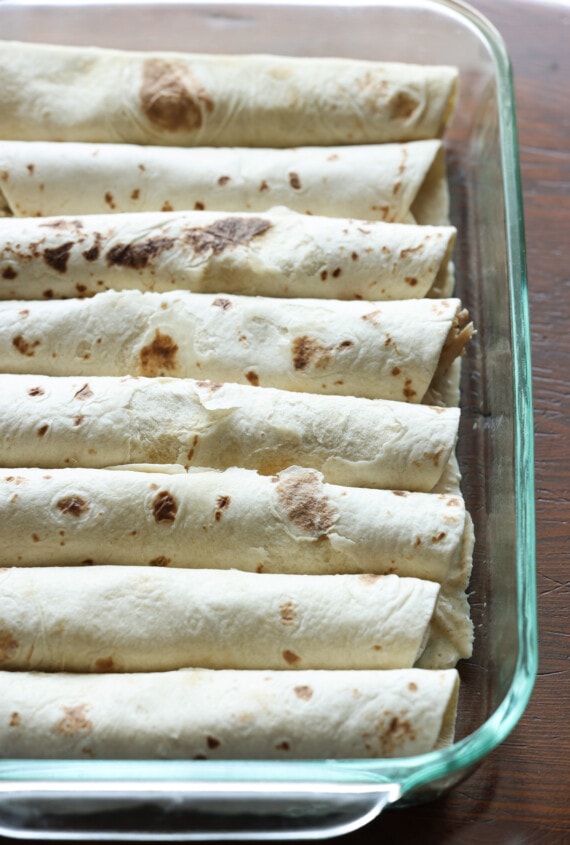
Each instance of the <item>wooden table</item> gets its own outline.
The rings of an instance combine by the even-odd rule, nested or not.
[[[429,805],[386,813],[362,830],[339,840],[348,845],[415,842],[419,845],[563,845],[570,840],[570,332],[570,2],[533,4],[517,0],[471,0],[498,28],[507,43],[514,68],[527,239],[534,382],[536,457],[537,577],[540,636],[540,664],[533,697],[517,728],[478,771],[444,798]]]

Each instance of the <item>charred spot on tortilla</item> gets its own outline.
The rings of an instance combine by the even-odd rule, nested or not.
[[[221,745],[221,741],[214,737],[210,735],[206,737],[206,743],[208,747],[208,748],[213,749],[217,748]]]
[[[17,335],[12,340],[12,344],[23,356],[32,357],[35,355],[35,348],[40,345],[40,341],[29,342],[21,335]]]
[[[56,504],[57,508],[65,515],[70,515],[75,517],[79,517],[89,509],[89,505],[81,496],[75,495],[64,497],[58,500]]]
[[[289,742],[285,741],[281,741],[283,742],[278,743],[275,745],[275,749],[278,750],[288,751],[290,750],[290,746]]]
[[[266,232],[272,225],[270,221],[262,218],[254,217],[228,217],[216,221],[205,227],[198,227],[189,229],[186,234],[186,239],[198,255],[209,250],[215,255],[219,254],[225,250],[241,245],[247,245],[253,238]]]
[[[140,103],[143,112],[152,124],[167,132],[193,131],[199,129],[203,123],[203,111],[212,112],[215,104],[201,83],[195,78],[186,64],[179,61],[169,61],[159,58],[149,58],[144,62],[140,92]]]
[[[333,279],[334,278],[338,278],[342,272],[340,267],[336,267],[332,272]]]
[[[176,518],[178,508],[178,504],[172,494],[169,491],[163,490],[156,495],[152,506],[154,519],[158,523],[172,523]]]
[[[90,707],[87,703],[70,707],[62,707],[64,715],[56,724],[53,729],[56,733],[72,735],[83,731],[87,731],[91,730],[93,726],[91,721],[86,717]]]
[[[296,337],[292,342],[292,356],[294,369],[304,371],[310,366],[320,369],[326,368],[330,361],[331,355],[330,349],[318,340],[307,336]]]
[[[389,102],[390,106],[391,117],[395,119],[401,119],[405,120],[411,118],[420,105],[418,99],[408,92],[401,90],[394,95]]]
[[[259,386],[259,377],[258,375],[255,371],[251,370],[246,373],[246,377],[249,383],[253,386]]]
[[[222,512],[229,507],[231,500],[230,496],[222,495],[217,497],[215,514],[214,515],[215,521],[221,521]]]
[[[302,186],[299,176],[296,172],[289,172],[289,183],[291,187],[295,190],[300,190]]]
[[[293,602],[288,600],[281,603],[279,607],[280,621],[285,626],[289,626],[294,625],[297,616],[295,606]]]
[[[87,383],[82,387],[75,393],[73,398],[80,400],[85,400],[93,396],[94,394],[90,387],[88,383]]]
[[[94,242],[92,246],[82,252],[83,257],[88,261],[92,262],[98,259],[100,254],[101,248],[102,237],[100,233],[96,233],[94,237]]]
[[[167,371],[171,371],[176,370],[177,364],[177,353],[179,348],[173,339],[167,334],[161,334],[160,330],[156,328],[154,337],[150,344],[146,345],[141,349],[139,357],[140,361],[140,371],[144,376],[153,377],[162,375]]]
[[[18,275],[17,270],[11,266],[3,268],[2,274],[2,278],[9,281],[15,279]]]
[[[152,566],[167,567],[171,562],[171,558],[163,556],[158,556],[149,561],[149,565]]]
[[[152,260],[163,252],[172,248],[175,244],[175,239],[162,236],[156,236],[139,242],[123,244],[117,244],[108,251],[106,255],[106,261],[109,266],[123,266],[138,270],[146,268]]]
[[[289,519],[298,527],[308,534],[316,538],[325,535],[330,529],[336,520],[338,513],[328,502],[322,491],[322,486],[317,476],[311,472],[306,472],[301,474],[285,475],[279,479],[275,489],[280,503],[285,510]]]
[[[10,630],[3,626],[0,629],[0,663],[11,659],[16,654],[19,647],[19,643]]]
[[[232,307],[232,303],[228,298],[218,297],[212,302],[212,306],[220,307],[219,308],[224,311]]]
[[[66,272],[70,252],[73,246],[73,242],[67,242],[57,247],[51,248],[45,248],[43,251],[43,258],[46,264],[62,274]]]
[[[38,437],[43,437],[47,432],[49,428],[49,424],[45,424],[38,428],[37,433]]]

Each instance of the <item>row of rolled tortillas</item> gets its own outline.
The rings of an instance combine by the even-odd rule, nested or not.
[[[286,367],[261,344],[264,326],[292,336],[282,353],[301,374],[326,368],[343,354],[353,372],[362,330],[341,338],[326,332],[316,361],[314,336],[298,332],[293,301],[282,316],[270,301],[243,302],[232,294],[374,300],[449,296],[453,279],[448,260],[455,233],[450,227],[442,143],[416,140],[440,135],[454,100],[456,70],[346,61],[136,54],[3,43],[0,51],[9,66],[0,99],[0,137],[0,165],[4,215],[58,215],[57,220],[5,221],[0,248],[0,298],[23,301],[2,307],[11,361],[26,359],[28,374],[41,359],[58,363],[43,375],[3,376],[0,465],[11,466],[0,482],[0,509],[10,528],[3,555],[0,655],[0,670],[0,732],[3,757],[280,758],[406,756],[446,746],[453,738],[459,677],[449,667],[470,651],[472,633],[464,590],[471,562],[472,526],[456,488],[457,409],[412,405],[432,398],[435,378],[461,349],[465,318],[457,301],[433,301],[427,309],[438,328],[413,375],[406,370],[405,313],[397,302],[388,319],[362,303],[347,303],[352,317],[390,336],[384,366],[406,403],[297,393],[314,387],[288,380],[288,391],[266,388],[265,357],[277,373]],[[220,384],[240,379],[223,369],[237,352],[226,348],[214,373],[207,348],[191,364],[208,364],[207,382],[159,377],[187,374],[167,366],[183,356],[189,324],[215,346],[211,315],[253,342],[237,325],[256,325],[256,363],[231,361],[249,385]],[[110,329],[89,347],[95,324],[113,300],[117,325],[153,321],[150,312],[170,312],[134,354],[148,378],[102,377],[99,367],[117,357]],[[133,288],[79,303],[33,301],[95,294],[107,288]],[[173,293],[173,282],[216,296]],[[192,464],[234,469],[184,472]],[[229,274],[248,289],[227,289]],[[88,222],[77,214],[114,213]],[[272,211],[279,204],[310,216]],[[94,366],[78,379],[77,361]],[[200,218],[168,211],[200,209]],[[120,211],[161,212],[129,218]],[[331,324],[331,308],[314,320]],[[125,463],[127,468],[87,469]],[[137,289],[172,293],[143,295]]]
[[[197,759],[264,759],[406,757],[445,747],[453,742],[459,679],[456,670],[431,671],[411,668],[396,670],[320,670],[292,671],[191,669],[158,673],[91,674],[20,672],[0,672],[0,730],[3,756],[10,758]]]
[[[202,147],[194,149],[134,146],[126,144],[55,143],[0,140],[0,205],[5,215],[42,216],[154,211],[215,210],[236,213],[266,211],[279,205],[304,214],[428,225],[447,225],[449,214],[449,200],[443,144],[438,139],[407,143],[338,147],[301,147],[293,149],[216,148]]]
[[[259,214],[222,212],[148,212],[39,218],[5,218],[0,227],[0,299],[47,299],[89,296],[107,290],[182,291],[348,300],[401,300],[449,296],[453,283],[453,272],[449,257],[456,237],[453,226],[420,226],[297,214],[282,208]]]
[[[46,301],[8,301],[0,303],[0,369],[7,373],[90,376],[162,376],[203,378],[304,392],[391,399],[415,403],[429,401],[442,394],[449,369],[471,336],[472,328],[459,300],[427,299],[380,303],[289,299],[190,293],[186,291],[161,294],[132,291],[108,291],[90,298]]]
[[[305,58],[269,55],[211,55],[168,52],[144,52],[0,41],[0,59],[3,69],[2,90],[0,98],[0,137],[35,140],[114,142],[179,146],[260,146],[272,147],[372,143],[440,137],[454,105],[458,73],[454,67],[375,62],[340,58]]]

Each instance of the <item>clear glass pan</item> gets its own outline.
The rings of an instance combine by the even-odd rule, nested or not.
[[[459,666],[462,680],[456,743],[448,749],[406,759],[290,762],[210,762],[0,761],[0,834],[45,840],[71,838],[156,840],[314,838],[347,832],[372,819],[386,804],[431,799],[467,776],[511,731],[525,708],[533,686],[537,660],[534,551],[533,440],[525,254],[516,126],[510,65],[503,41],[493,27],[475,11],[454,0],[372,0],[368,2],[190,2],[21,2],[6,0],[0,4],[1,38],[139,49],[161,49],[222,53],[259,52],[309,56],[327,55],[458,65],[461,76],[460,95],[447,139],[453,222],[460,230],[455,257],[459,292],[478,330],[464,363],[459,456],[464,478],[463,489],[474,520],[477,540],[470,598],[477,636],[473,658]]]

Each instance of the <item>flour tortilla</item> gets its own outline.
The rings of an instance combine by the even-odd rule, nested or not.
[[[402,300],[434,295],[446,286],[449,273],[449,259],[455,238],[454,227],[431,227],[302,215],[280,209],[264,214],[233,214],[229,212],[148,212],[72,217],[5,219],[0,227],[0,299],[46,299],[90,296],[108,289],[124,290],[218,292],[283,297],[315,297],[327,299]]]
[[[21,467],[0,473],[0,522],[4,527],[0,555],[0,566],[102,565],[232,568],[259,572],[301,574],[370,573],[420,577],[466,589],[471,554],[470,525],[461,495],[430,494],[343,487],[324,483],[320,472],[292,466],[274,478],[236,467],[223,471],[184,471],[181,467],[113,470],[80,468],[47,470]]]
[[[120,376],[125,375],[191,377],[273,387],[287,390],[422,402],[429,390],[432,397],[456,356],[461,354],[472,333],[467,314],[458,299],[375,303],[245,297],[178,292],[165,294],[109,291],[86,300],[76,299],[44,302],[20,301],[0,304],[0,370],[12,373],[42,373],[50,375]]]
[[[424,649],[439,590],[437,583],[392,575],[265,575],[237,571],[195,570],[113,566],[14,568],[0,571],[0,589],[3,598],[0,613],[2,640],[18,644],[0,650],[1,669],[88,672],[125,672],[160,671],[191,667],[218,669],[386,669],[411,667]]]
[[[0,58],[3,70],[0,103],[0,137],[33,140],[118,142],[180,146],[284,146],[374,143],[440,137],[453,109],[458,75],[457,68],[334,58],[307,58],[260,55],[235,56],[123,51],[88,47],[75,47],[0,41]]]
[[[236,212],[263,212],[279,205],[305,214],[428,225],[449,225],[449,196],[446,178],[444,150],[441,141],[431,140],[401,144],[283,149],[225,148],[176,148],[14,141],[0,141],[0,196],[4,195],[4,213],[19,216],[48,216],[122,212],[208,210]]]
[[[30,375],[3,375],[0,396],[0,466],[99,467],[131,463],[177,464],[220,468],[243,466],[270,475],[296,463],[323,471],[325,481],[344,485],[430,492],[439,481],[455,449],[460,409],[361,398],[305,394],[275,389],[183,379],[120,377],[73,378]]]
[[[409,756],[447,747],[453,741],[459,681],[457,671],[395,670],[314,670],[298,671],[212,670],[191,669],[160,673],[89,675],[56,673],[0,672],[0,755],[5,758],[216,759],[285,759],[391,757]]]

